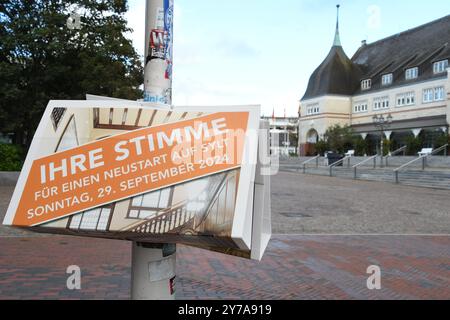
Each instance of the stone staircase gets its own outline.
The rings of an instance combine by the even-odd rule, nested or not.
[[[423,187],[445,189],[450,189],[450,171],[444,171],[432,170],[426,171],[416,170],[400,171],[399,174],[399,183],[403,184]]]
[[[450,190],[450,170],[438,169],[417,170],[413,168],[413,169],[401,171],[399,173],[399,184],[407,185],[430,188],[446,189]],[[395,183],[394,168],[379,168],[359,167],[357,170],[357,180],[379,181],[382,182]],[[346,167],[334,167],[332,171],[332,176],[335,177],[347,179],[354,179],[354,169]],[[329,176],[330,174],[330,168],[323,166],[315,167],[316,166],[306,167],[306,174]],[[286,165],[280,164],[280,171],[294,172],[303,173],[303,169],[300,165],[284,164]]]
[[[185,225],[192,222],[196,215],[196,212],[187,210],[187,204],[186,202],[181,205],[167,211],[151,219],[147,220],[131,230],[131,232],[139,233],[154,234],[162,234],[170,232],[177,232],[182,229]]]
[[[185,200],[175,206],[159,212],[156,216],[146,219],[142,222],[137,223],[136,225],[128,226],[123,230],[141,234],[154,234],[158,235],[170,233],[193,234],[200,223],[204,221],[206,217],[210,214],[210,206],[213,202],[213,200],[217,198],[222,185],[226,182],[227,175],[224,173],[202,179],[208,179],[209,183],[207,191],[205,191],[204,200],[202,194],[198,195],[197,198],[190,200]],[[207,206],[189,209],[189,203],[200,201],[200,197]]]

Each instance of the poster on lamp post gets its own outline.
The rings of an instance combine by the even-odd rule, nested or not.
[[[141,102],[111,101],[50,101],[32,143],[5,218],[4,224],[42,232],[159,243],[184,243],[244,257],[260,259],[267,243],[258,245],[258,255],[252,255],[252,244],[261,243],[260,237],[254,235],[255,222],[261,223],[262,217],[255,217],[254,205],[258,144],[259,106],[225,107],[186,107],[169,108]]]

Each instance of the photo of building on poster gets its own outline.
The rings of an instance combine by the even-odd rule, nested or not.
[[[228,145],[226,138],[204,144],[210,146],[215,164],[209,165],[202,161],[195,166],[190,163],[177,164],[174,171],[167,155],[175,152],[167,146],[176,147],[174,131],[183,128],[180,132],[191,133],[198,138],[200,133],[205,134],[209,118],[212,127],[225,128],[231,120],[216,113],[176,111],[165,108],[90,107],[86,108],[54,107],[46,112],[34,140],[32,150],[28,155],[33,164],[28,172],[23,172],[15,196],[21,196],[12,225],[27,227],[39,232],[99,237],[156,243],[183,243],[249,258],[251,249],[244,250],[232,239],[233,223],[237,214],[248,214],[244,212],[236,213],[236,204],[240,186],[241,170],[240,162],[234,159],[227,164],[230,149],[241,154],[243,146],[238,144]],[[166,128],[166,124],[173,127],[166,135],[158,135],[159,128]],[[245,133],[247,126],[248,116],[240,119]],[[67,168],[57,167],[67,159]],[[247,113],[235,113],[229,117],[234,118]],[[93,203],[108,202],[92,208]],[[93,157],[81,157],[82,151]],[[150,186],[153,191],[141,192]],[[114,146],[109,153],[108,143]],[[74,201],[78,191],[81,196]],[[146,155],[150,145],[154,147]],[[102,146],[102,155],[97,146]],[[86,211],[78,209],[89,207]],[[55,216],[57,211],[62,217]],[[89,171],[91,175],[82,175]],[[15,211],[10,207],[11,215]],[[242,196],[251,199],[249,195]],[[75,150],[79,153],[70,153]]]

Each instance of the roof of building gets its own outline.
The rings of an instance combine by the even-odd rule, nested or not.
[[[326,58],[318,68],[314,72],[310,78],[307,90],[302,100],[327,94],[350,95],[356,90],[359,83],[356,79],[358,79],[360,75],[360,70],[348,57],[345,53],[341,45],[339,30],[339,15],[337,18],[335,35],[332,48]],[[339,14],[339,4],[337,7]]]
[[[358,65],[363,72],[360,80],[372,78],[372,85],[371,90],[381,89],[381,76],[388,73],[394,73],[393,85],[401,85],[410,81],[405,80],[404,71],[409,68],[419,67],[419,77],[413,81],[420,81],[439,76],[433,74],[433,62],[450,58],[450,15],[442,18],[412,29],[397,34],[370,44],[361,46],[352,58],[352,61]],[[390,65],[385,69],[375,73],[375,71],[380,65]],[[355,93],[360,92],[360,88]]]
[[[346,95],[352,95],[357,89],[359,85],[360,70],[351,61],[344,52],[342,46],[333,46],[325,60],[322,63],[314,72],[310,78],[307,90],[302,100],[320,96],[327,94]]]
[[[433,62],[450,59],[450,14],[442,18],[412,29],[397,34],[370,44],[363,44],[354,55],[351,60],[347,58],[341,46],[333,45],[329,54],[325,60],[311,76],[308,87],[302,100],[329,94],[354,95],[361,92],[360,81],[371,78],[372,84],[370,90],[363,90],[367,92],[382,89],[381,79],[384,74],[393,73],[393,83],[390,87],[441,77],[442,74],[433,74]],[[419,67],[419,77],[413,80],[405,80],[404,70],[413,67]]]

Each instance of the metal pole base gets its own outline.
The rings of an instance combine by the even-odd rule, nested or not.
[[[131,300],[175,300],[175,279],[176,257],[176,245],[172,244],[148,244],[133,242],[132,251],[131,293]]]

